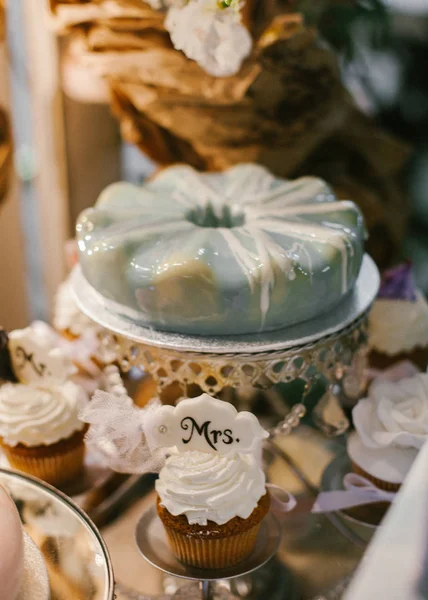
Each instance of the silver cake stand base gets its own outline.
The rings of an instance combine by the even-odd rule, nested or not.
[[[169,576],[189,581],[190,583],[180,587],[168,597],[178,600],[212,600],[216,599],[233,600],[242,597],[255,597],[249,588],[252,584],[251,580],[247,576],[263,567],[268,568],[267,564],[277,552],[281,539],[282,532],[280,523],[272,513],[268,514],[262,523],[255,547],[251,555],[237,565],[230,567],[215,570],[194,568],[181,563],[174,555],[170,549],[164,528],[157,514],[156,507],[152,506],[141,518],[136,528],[136,541],[138,549],[144,558],[153,566]],[[224,585],[230,580],[237,580],[237,585]],[[290,587],[287,591],[287,598],[293,598]],[[253,579],[268,579],[262,572],[259,577]],[[256,593],[260,598],[260,589]],[[240,587],[243,594],[240,594]]]
[[[173,402],[181,397],[198,395],[203,392],[219,396],[226,390],[237,389],[248,397],[254,389],[271,389],[277,384],[302,380],[304,387],[302,401],[274,428],[273,433],[286,433],[299,424],[306,411],[305,398],[315,383],[322,379],[330,386],[315,410],[315,419],[328,434],[341,433],[349,426],[337,398],[344,397],[354,400],[360,396],[364,387],[364,372],[367,350],[367,315],[377,294],[380,280],[378,271],[373,261],[366,255],[354,291],[333,310],[316,319],[281,330],[251,335],[210,337],[206,336],[189,336],[158,331],[135,323],[110,310],[102,296],[92,288],[82,274],[80,267],[76,267],[72,275],[73,288],[79,308],[89,317],[106,329],[101,341],[111,351],[115,351],[123,371],[135,367],[142,369],[155,380],[159,396],[166,402]]]

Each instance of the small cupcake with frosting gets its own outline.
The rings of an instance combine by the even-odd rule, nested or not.
[[[85,426],[78,418],[79,411],[88,399],[84,390],[69,379],[76,369],[67,353],[55,345],[55,333],[43,323],[37,323],[25,329],[11,332],[8,341],[8,361],[18,382],[9,381],[0,386],[0,444],[11,466],[58,486],[77,477],[83,466],[85,448],[84,443]]]
[[[348,454],[353,464],[354,471],[370,480],[379,488],[396,492],[403,482],[421,448],[428,439],[428,375],[420,373],[414,377],[395,382],[377,380],[371,385],[368,397],[359,401],[353,410],[353,420],[356,431],[349,436],[347,446]]]
[[[260,526],[270,507],[270,498],[266,490],[265,475],[253,454],[239,454],[223,455],[194,451],[170,456],[160,473],[156,485],[158,497],[157,507],[160,518],[164,525],[172,550],[181,561],[196,567],[209,568],[221,568],[238,563],[251,553],[254,547]]]
[[[406,263],[387,271],[383,274],[381,287],[377,298],[370,314],[369,323],[369,341],[370,349],[369,362],[372,367],[378,369],[384,369],[399,361],[410,360],[423,371],[427,370],[428,362],[428,303],[423,294],[415,285],[411,263]]]
[[[54,306],[53,325],[57,332],[69,341],[74,341],[86,338],[93,348],[92,360],[97,367],[102,369],[106,365],[110,364],[116,361],[117,357],[115,353],[107,349],[100,341],[98,335],[103,329],[87,317],[79,308],[75,300],[72,289],[70,279],[66,279],[58,288],[54,302]],[[79,363],[78,367],[83,367]]]
[[[56,486],[59,486],[77,477],[83,467],[85,447],[84,442],[85,425],[77,418],[81,405],[87,399],[82,389],[70,381],[59,384],[48,384],[41,386],[7,383],[0,388],[0,444],[11,466],[41,479]]]
[[[73,340],[78,338],[89,328],[94,327],[94,323],[83,313],[79,309],[73,295],[70,280],[66,279],[58,287],[54,300],[54,307],[53,324],[56,330],[68,339]]]
[[[155,400],[144,408],[138,408],[129,399],[98,391],[82,412],[81,417],[90,427],[86,440],[91,449],[101,455],[108,465],[115,470],[129,473],[160,472],[156,483],[158,515],[164,526],[171,549],[181,562],[198,568],[217,569],[236,564],[248,556],[254,548],[262,521],[270,509],[270,496],[266,488],[265,476],[256,454],[262,442],[268,435],[252,412],[238,412],[233,405],[204,394],[197,398],[181,400],[176,406],[166,406]]]
[[[253,414],[244,411],[238,413],[232,405],[204,394],[198,398],[182,400],[176,408],[163,407],[152,421],[149,436],[155,445],[163,443],[173,449],[160,472],[156,487],[158,496],[157,509],[173,551],[181,561],[192,566],[204,568],[221,568],[238,563],[251,553],[254,547],[260,526],[270,507],[270,497],[266,489],[265,475],[254,451],[268,435]]]

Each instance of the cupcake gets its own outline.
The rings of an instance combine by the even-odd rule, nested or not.
[[[85,331],[94,327],[94,323],[80,311],[74,298],[70,280],[67,279],[59,285],[54,300],[54,306],[53,325],[59,333],[68,339],[73,340],[79,338]]]
[[[165,528],[171,549],[180,561],[194,567],[216,569],[234,565],[247,557],[253,550],[261,523],[270,508],[270,497],[266,491],[265,476],[254,455],[237,453],[229,454],[217,454],[194,451],[170,455],[160,473],[156,485],[158,514]]]
[[[103,330],[101,327],[89,319],[85,314],[81,312],[75,300],[71,284],[70,279],[66,279],[59,287],[56,294],[54,302],[54,308],[53,325],[59,334],[69,341],[73,341],[84,338],[92,341],[94,348],[92,359],[95,365],[101,369],[106,365],[113,363],[117,360],[116,354],[103,346],[98,337]]]
[[[8,346],[13,371],[19,381],[24,384],[44,384],[48,382],[60,382],[64,381],[77,372],[69,353],[63,348],[59,347],[59,339],[54,330],[42,321],[35,321],[27,328],[10,332]]]
[[[347,446],[348,454],[352,462],[354,471],[368,479],[381,489],[395,491],[399,489],[411,467],[420,449],[428,438],[428,374],[419,374],[414,377],[395,382],[380,380],[376,381],[371,385],[368,398],[360,400],[353,410],[353,419],[356,431],[349,436]]]
[[[159,401],[153,401],[144,408],[138,408],[131,400],[98,390],[79,417],[91,426],[86,440],[90,448],[102,455],[109,466],[117,471],[137,473],[160,472],[156,483],[158,515],[164,526],[172,551],[182,563],[201,568],[217,569],[236,564],[248,556],[254,548],[261,524],[270,507],[270,497],[266,489],[265,476],[256,455],[268,434],[253,414],[245,411],[238,412],[233,405],[205,394],[196,398],[184,399],[175,406],[162,405]]]
[[[46,383],[42,386],[7,383],[0,387],[0,444],[11,466],[41,479],[56,486],[59,486],[75,478],[82,470],[85,450],[84,441],[85,426],[77,417],[82,404],[87,399],[82,389],[70,381],[61,383]]]
[[[399,361],[410,360],[423,371],[427,370],[428,362],[428,304],[423,294],[415,285],[412,267],[408,262],[384,273],[380,290],[371,312],[369,320],[369,341],[370,351],[369,360],[370,366],[376,369],[384,369]]]

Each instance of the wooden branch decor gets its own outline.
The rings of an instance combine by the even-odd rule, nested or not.
[[[108,83],[113,111],[119,120],[123,137],[162,165],[183,161],[201,170],[219,170],[240,162],[253,161],[265,165],[278,176],[293,177],[306,174],[319,175],[331,183],[340,198],[352,198],[361,206],[373,235],[368,248],[379,264],[384,265],[391,260],[403,237],[406,223],[407,203],[400,187],[400,175],[408,155],[408,149],[384,132],[358,110],[342,83],[335,54],[321,42],[316,31],[305,26],[301,15],[288,9],[292,3],[278,0],[253,1],[247,4],[246,22],[252,29],[254,44],[252,52],[235,75],[227,77],[214,77],[173,47],[169,34],[165,29],[163,13],[138,0],[50,0],[58,31],[69,34],[68,59]]]

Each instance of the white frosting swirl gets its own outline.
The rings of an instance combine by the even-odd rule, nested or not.
[[[370,314],[369,325],[369,339],[370,347],[379,352],[392,356],[404,352],[408,352],[420,347],[428,346],[428,304],[423,294],[418,289],[416,302],[401,300],[380,299],[375,302]]]
[[[156,486],[156,490],[164,507],[173,515],[186,515],[189,524],[207,525],[208,520],[221,525],[235,517],[248,518],[256,507],[260,499],[266,492],[264,473],[253,455],[239,454],[224,455],[191,451],[170,456],[161,471]]]
[[[76,336],[81,336],[85,331],[96,327],[93,322],[80,311],[77,305],[72,292],[70,281],[68,279],[61,283],[58,287],[54,302],[54,310],[53,323],[55,328],[59,331],[67,330],[72,334]]]
[[[8,446],[15,446],[20,443],[30,447],[42,445],[50,445],[69,437],[74,433],[83,429],[84,425],[78,418],[78,414],[82,405],[87,399],[85,392],[78,386],[69,381],[62,384],[39,387],[19,384],[6,384],[0,387],[0,435]]]

